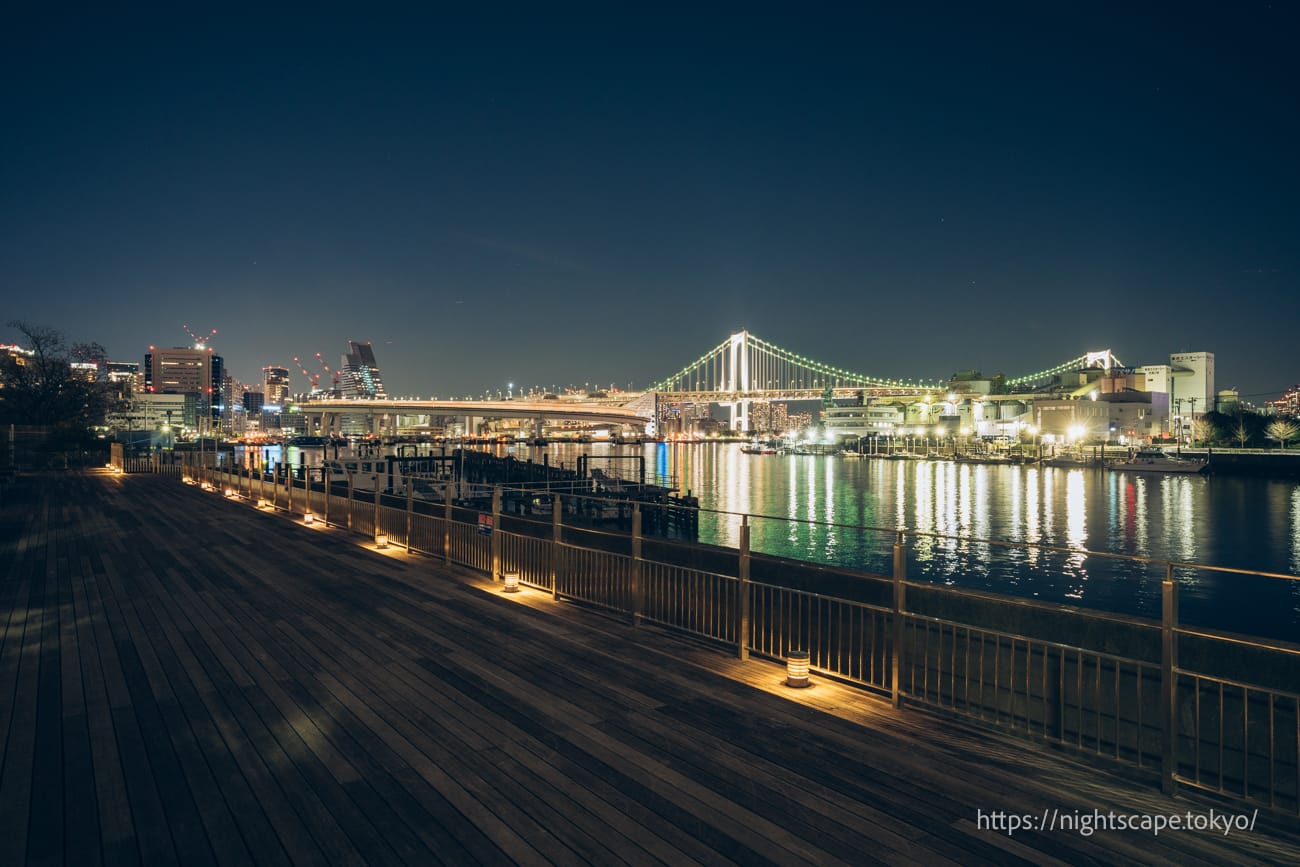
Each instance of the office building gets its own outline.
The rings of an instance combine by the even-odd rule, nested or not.
[[[387,399],[372,346],[370,342],[359,343],[355,341],[349,341],[349,352],[342,357],[339,373],[339,393],[341,397],[376,399]]]
[[[201,344],[191,347],[151,348],[145,357],[145,392],[156,394],[186,394],[194,396],[194,411],[183,420],[184,426],[189,429],[204,431],[221,418],[221,403],[219,398],[223,379],[223,362],[221,357]]]

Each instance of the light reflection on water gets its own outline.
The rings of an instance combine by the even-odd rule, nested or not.
[[[645,451],[648,465],[698,497],[702,508],[762,516],[751,519],[751,548],[757,551],[887,575],[891,572],[893,531],[901,527],[927,534],[912,537],[909,578],[1158,617],[1163,567],[1086,555],[1080,549],[1300,575],[1300,485],[1286,481],[1216,477],[1166,476],[1096,470],[790,455],[744,455],[738,445],[651,444],[643,447],[556,443],[547,447],[501,446],[498,453],[574,466],[578,456]],[[1261,634],[1293,635],[1300,622],[1300,583],[1186,569],[1180,574],[1185,622],[1215,614],[1223,627]],[[733,515],[701,514],[700,541],[731,546],[738,544],[740,519]],[[291,463],[319,464],[321,449],[288,449]],[[978,539],[1060,547],[1066,551],[988,545]],[[834,521],[876,528],[872,530],[825,526]],[[273,446],[265,458],[277,463],[281,450]]]
[[[1158,617],[1163,566],[1087,555],[1083,550],[1300,575],[1300,487],[1293,482],[1251,479],[1149,475],[1074,468],[980,465],[938,461],[847,460],[833,457],[742,454],[736,445],[647,446],[691,455],[696,471],[707,465],[711,476],[746,478],[743,490],[729,489],[725,508],[825,522],[834,520],[880,528],[883,532],[755,519],[752,549],[883,574],[891,572],[892,530],[898,527],[961,538],[913,537],[908,576],[973,588]],[[1180,572],[1184,620],[1261,634],[1290,635],[1300,623],[1300,583],[1185,569]],[[685,462],[672,462],[680,478],[689,479],[704,508],[724,506],[699,476],[685,474]],[[1063,548],[1067,551],[988,545],[977,540],[1010,541]],[[1284,533],[1268,529],[1281,511]]]

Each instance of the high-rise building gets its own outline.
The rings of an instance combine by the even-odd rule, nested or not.
[[[339,373],[339,394],[343,397],[378,399],[387,399],[372,346],[370,342],[359,343],[355,341],[349,341],[349,352],[342,357]]]
[[[750,429],[757,433],[766,433],[783,434],[787,431],[788,423],[788,405],[784,403],[776,403],[765,401],[755,401],[751,407],[750,422]]]
[[[243,432],[243,420],[242,395],[244,388],[242,384],[229,375],[223,375],[219,402],[221,417],[221,428],[224,433],[231,435]]]
[[[263,369],[263,391],[265,403],[283,407],[290,397],[290,375],[287,369],[275,366],[268,366]]]
[[[145,355],[145,390],[150,393],[163,394],[193,394],[195,410],[192,417],[186,417],[183,422],[187,428],[205,430],[212,420],[220,420],[221,404],[219,398],[223,376],[223,360],[210,349],[200,345],[195,347],[150,348],[150,352]]]
[[[1214,410],[1216,394],[1215,385],[1215,354],[1208,352],[1189,352],[1170,355],[1171,376],[1170,381],[1170,406],[1174,415],[1184,419],[1184,424],[1189,424],[1192,419]]]

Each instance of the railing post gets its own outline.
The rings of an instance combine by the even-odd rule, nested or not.
[[[901,682],[902,678],[902,660],[904,652],[904,619],[906,608],[906,595],[907,543],[904,531],[899,529],[893,549],[893,594],[891,640],[892,647],[891,658],[891,700],[894,707],[898,708],[902,706]]]
[[[1173,794],[1177,788],[1175,780],[1177,769],[1176,737],[1178,729],[1177,686],[1178,648],[1177,643],[1178,619],[1178,589],[1174,577],[1174,569],[1172,563],[1166,563],[1166,577],[1162,583],[1162,652],[1161,656],[1162,746],[1162,790],[1167,794]]]
[[[380,476],[376,474],[373,501],[372,534],[371,532],[372,541],[378,539],[380,531],[380,501],[381,493]]]
[[[444,486],[443,495],[444,502],[443,545],[443,551],[444,565],[450,565],[451,541],[451,529],[453,514],[451,491],[451,482],[447,481]]]
[[[631,625],[635,627],[640,624],[644,608],[642,577],[642,514],[639,502],[633,502],[632,509],[631,559],[629,573],[629,612]]]
[[[501,580],[500,527],[500,521],[502,489],[500,485],[494,485],[493,490],[491,508],[490,550],[491,554],[491,577],[493,581]]]
[[[329,527],[329,518],[331,494],[331,487],[329,467],[323,465],[321,470],[324,492],[324,498],[323,521],[325,526]]]
[[[408,554],[412,551],[413,500],[414,484],[409,478],[406,484],[407,489],[406,522],[406,550]]]
[[[749,657],[750,617],[750,566],[751,562],[750,547],[750,527],[747,514],[744,514],[739,531],[738,550],[737,617],[737,651],[739,659],[746,661]]]
[[[551,586],[553,599],[558,599],[560,578],[563,573],[562,505],[561,497],[557,492],[553,498],[552,523]]]
[[[290,463],[285,465],[286,499],[286,510],[291,517],[293,514],[293,489],[292,464]]]
[[[347,503],[346,528],[350,531],[353,525],[353,504],[354,484],[353,471],[347,472]]]

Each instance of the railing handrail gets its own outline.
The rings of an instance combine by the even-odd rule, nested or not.
[[[939,539],[966,544],[989,545],[1007,549],[1030,549],[1044,552],[1079,555],[1158,566],[1171,566],[1177,569],[1187,569],[1224,572],[1300,582],[1300,575],[1295,575],[1150,557],[1139,555],[1100,551],[1080,547],[1014,540],[995,539],[925,530],[842,523],[792,516],[781,516],[688,506],[672,503],[641,503],[643,509],[676,509],[747,519],[751,525],[757,520],[767,520],[852,531],[859,531],[917,538]],[[605,502],[626,504],[629,500],[579,491],[551,491],[557,495],[575,496]],[[496,486],[506,490],[537,494],[537,489]],[[480,483],[469,487],[480,487],[489,489],[495,486]],[[811,564],[815,561],[799,561]]]

